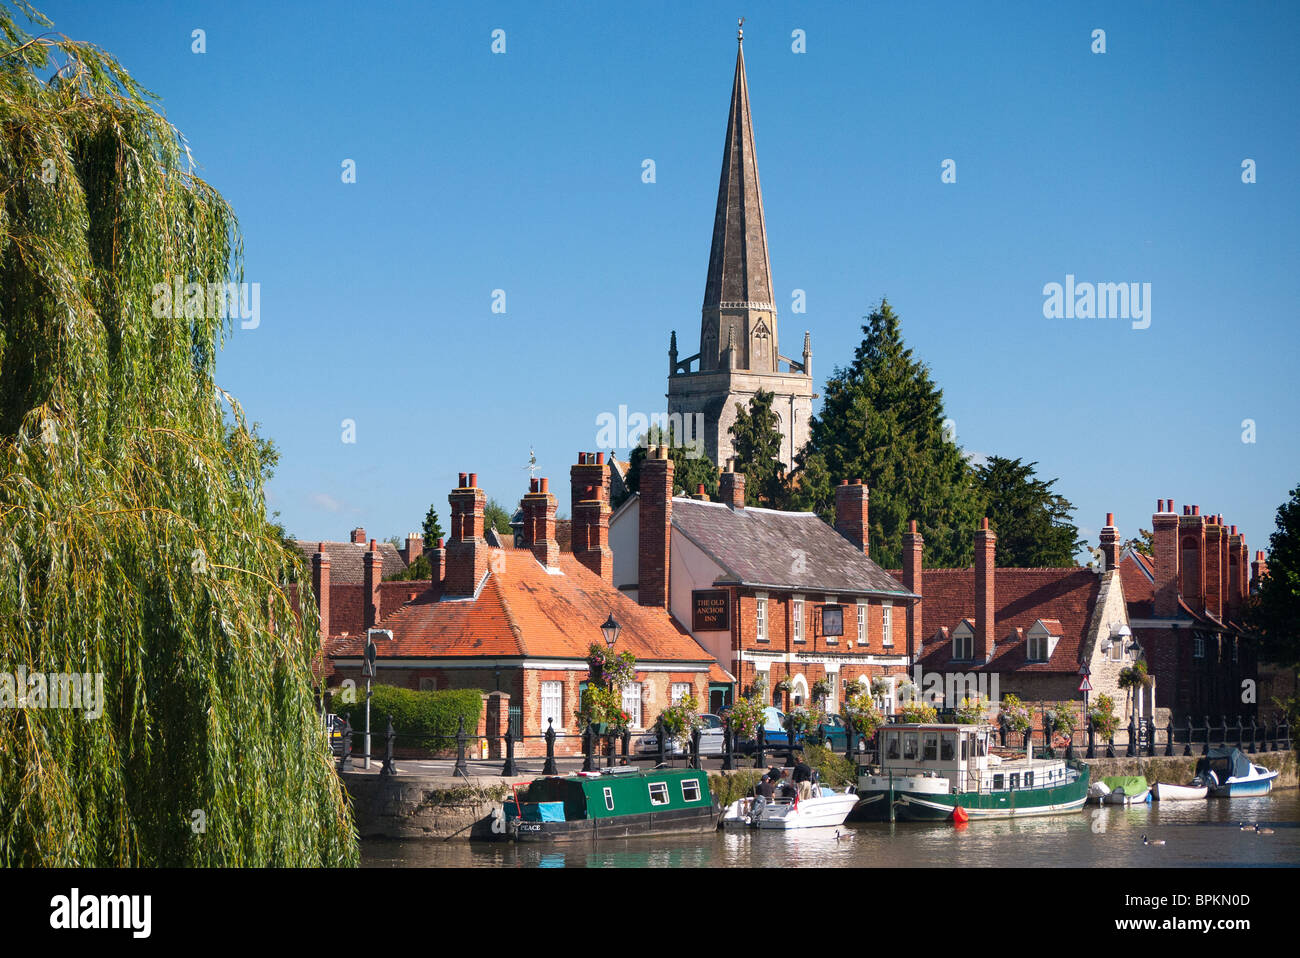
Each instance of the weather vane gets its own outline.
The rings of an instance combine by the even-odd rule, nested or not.
[[[529,471],[531,480],[535,477],[537,466],[537,461],[534,449],[531,445],[530,447],[529,461],[526,467]]]

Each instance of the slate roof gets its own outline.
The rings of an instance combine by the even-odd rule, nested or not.
[[[304,556],[309,570],[315,553],[323,547],[330,560],[330,578],[332,584],[364,584],[364,573],[363,556],[369,548],[368,544],[341,542],[295,540],[295,544]],[[407,567],[396,547],[391,542],[377,542],[377,548],[383,557],[382,578],[403,571]]]
[[[727,505],[686,498],[672,499],[672,527],[712,557],[725,571],[719,582],[753,587],[864,595],[912,596],[897,580],[813,513],[787,512],[751,507],[734,510]]]
[[[622,627],[615,649],[632,652],[639,662],[678,662],[700,666],[713,664],[713,657],[661,609],[642,607],[586,568],[571,555],[561,554],[558,563],[559,575],[547,571],[528,550],[495,550],[489,575],[476,598],[435,600],[430,590],[381,619],[378,628],[393,630],[394,640],[378,645],[379,658],[445,658],[486,656],[585,659],[590,643],[602,641],[600,626],[611,612]],[[332,639],[328,654],[335,658],[361,655],[365,636]]]
[[[926,633],[919,658],[924,670],[1054,673],[1077,672],[1094,605],[1100,592],[1100,575],[1086,568],[995,569],[995,645],[990,662],[978,666],[952,660],[951,632],[964,618],[976,622],[975,569],[924,569],[922,581],[922,616]],[[1028,662],[1025,634],[1040,618],[1051,627],[1051,619],[1059,622],[1060,640],[1048,662]]]

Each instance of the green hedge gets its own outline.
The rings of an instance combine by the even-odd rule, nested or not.
[[[406,748],[422,748],[433,751],[454,749],[459,717],[463,717],[467,736],[473,740],[482,711],[482,691],[475,689],[463,689],[423,692],[382,684],[375,684],[371,700],[371,735],[382,735],[386,729],[387,715],[392,715],[398,746]],[[365,722],[365,686],[359,686],[356,691],[357,702],[349,704],[343,702],[338,690],[334,690],[332,707],[335,714],[347,717],[354,730],[363,730]]]
[[[754,788],[759,782],[766,770],[751,769],[753,770],[742,770],[725,774],[714,773],[709,776],[710,790],[724,809],[737,800],[752,795]]]

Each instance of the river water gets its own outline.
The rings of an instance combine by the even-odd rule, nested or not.
[[[724,830],[708,835],[657,837],[548,846],[497,842],[433,841],[417,842],[363,841],[362,864],[369,867],[778,867],[791,865],[833,867],[1142,867],[1146,866],[1223,867],[1300,866],[1300,791],[1291,788],[1260,797],[1149,804],[1135,807],[1087,806],[1082,812],[1050,817],[982,822],[957,827],[951,824],[867,823],[789,832]],[[1239,822],[1274,828],[1272,836],[1242,831]],[[1142,845],[1141,835],[1167,841],[1163,846]]]

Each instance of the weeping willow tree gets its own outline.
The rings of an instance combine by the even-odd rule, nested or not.
[[[315,712],[310,668],[317,628],[313,601],[296,617],[284,583],[310,581],[266,515],[263,487],[269,451],[215,380],[215,356],[232,324],[206,297],[188,292],[242,279],[241,248],[234,213],[217,192],[193,173],[185,141],[155,108],[156,101],[105,52],[59,35],[28,36],[18,17],[49,27],[42,15],[23,5],[0,12],[0,597],[0,865],[345,865],[357,862],[356,836]],[[91,677],[79,692],[36,683],[38,672]],[[185,303],[159,309],[159,286],[181,282]],[[102,702],[93,702],[94,676],[102,676]]]

